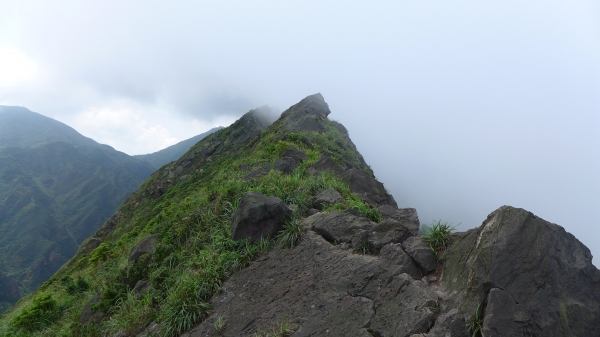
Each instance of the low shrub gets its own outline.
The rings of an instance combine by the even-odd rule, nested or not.
[[[25,308],[16,316],[11,321],[11,325],[17,328],[23,329],[31,332],[40,330],[55,323],[55,321],[59,319],[63,310],[49,293],[43,293],[33,298],[31,306]]]

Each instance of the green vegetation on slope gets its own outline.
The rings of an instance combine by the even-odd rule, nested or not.
[[[185,140],[161,150],[153,153],[141,155],[134,155],[133,157],[147,162],[156,169],[160,168],[164,165],[176,160],[187,151],[195,144],[211,134],[223,128],[224,127],[215,127],[206,132]]]
[[[115,211],[123,200],[141,184],[153,171],[148,164],[85,137],[66,125],[23,108],[0,106],[0,312],[4,311],[18,300],[21,296],[35,289],[54,274],[63,264],[75,254],[79,245],[99,228]]]
[[[231,219],[243,194],[251,190],[278,197],[288,204],[297,206],[290,223],[302,218],[312,205],[312,197],[333,186],[346,200],[344,205],[333,205],[332,209],[354,208],[375,220],[379,215],[350,191],[348,186],[333,174],[327,173],[312,175],[308,173],[309,167],[325,153],[341,163],[351,163],[368,172],[363,159],[338,129],[336,123],[325,119],[318,120],[324,127],[323,131],[289,133],[287,124],[280,119],[255,137],[243,138],[255,123],[249,113],[235,124],[208,137],[195,146],[180,160],[164,167],[147,180],[121,207],[116,215],[97,234],[104,242],[91,252],[78,254],[71,263],[56,274],[35,293],[23,300],[0,320],[0,336],[99,336],[106,331],[121,332],[131,336],[140,332],[151,322],[159,322],[161,335],[170,336],[189,330],[210,311],[209,299],[219,291],[223,281],[273,244],[269,239],[258,243],[232,240],[230,230]],[[251,171],[278,160],[290,144],[305,152],[309,158],[288,175],[272,171],[252,180],[244,179]],[[128,262],[129,252],[139,241],[155,233],[160,238],[155,253],[132,264]],[[105,314],[105,319],[97,324],[82,325],[78,319],[84,305],[97,293],[101,293],[100,301],[91,307]],[[135,295],[131,289],[140,280],[148,280],[152,286],[142,295]],[[59,312],[61,317],[50,324],[20,324],[24,320],[45,322]],[[49,310],[36,310],[39,301],[54,301]],[[77,283],[88,284],[87,291],[68,291]],[[170,187],[163,192],[164,184]]]

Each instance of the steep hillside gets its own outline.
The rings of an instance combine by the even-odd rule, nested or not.
[[[284,112],[277,121],[265,119],[260,110],[250,111],[235,123],[203,139],[176,161],[162,167],[129,196],[110,220],[82,244],[75,257],[33,293],[0,318],[0,336],[362,336],[366,337],[569,336],[600,336],[600,273],[591,263],[590,251],[563,229],[521,209],[504,206],[493,212],[479,228],[455,235],[447,224],[437,223],[423,236],[418,236],[419,222],[415,208],[399,208],[357,151],[343,125],[328,119],[329,108],[320,94],[307,97]]]
[[[373,205],[395,202],[373,178],[370,170],[352,144],[343,126],[327,119],[329,110],[321,95],[313,95],[289,109],[275,122],[266,119],[259,109],[249,112],[232,125],[203,139],[178,160],[161,168],[124,202],[115,215],[94,235],[82,245],[75,258],[37,291],[3,316],[1,332],[11,335],[100,335],[107,330],[134,335],[152,321],[158,322],[162,333],[171,335],[186,331],[209,312],[208,302],[213,294],[217,293],[223,280],[270,247],[271,239],[254,242],[249,240],[233,241],[230,229],[232,217],[242,196],[250,190],[276,196],[293,207],[293,214],[288,222],[295,223],[312,208],[313,197],[332,186],[343,193],[344,201],[331,206],[331,210],[350,208],[375,220],[380,217],[376,210],[350,191],[349,184],[334,175],[334,171],[346,171],[352,168],[361,172],[373,188],[369,190]],[[153,246],[153,254],[142,254],[140,259],[130,259],[131,249],[135,247]],[[293,160],[283,154],[295,150],[303,153],[300,160]],[[143,296],[136,296],[131,290],[136,286],[148,286]],[[43,313],[35,309],[44,305],[49,308]],[[93,298],[95,303],[84,309],[84,305]]]
[[[35,289],[57,271],[77,250],[79,245],[102,225],[112,215],[119,205],[153,171],[149,165],[81,135],[68,126],[23,108],[13,107],[0,107],[0,282],[8,285],[0,288],[0,312],[15,303],[21,296]]]
[[[216,127],[206,132],[185,140],[161,150],[153,153],[141,155],[134,155],[133,157],[144,161],[150,164],[156,169],[158,169],[164,165],[176,160],[180,157],[186,152],[195,144],[209,135],[223,128],[224,127]]]

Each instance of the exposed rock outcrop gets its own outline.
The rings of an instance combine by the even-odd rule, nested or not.
[[[435,254],[429,245],[423,241],[421,237],[415,237],[410,238],[403,242],[403,247],[407,254],[416,262],[419,267],[427,273],[433,271],[437,266],[437,262]]]
[[[316,209],[321,210],[325,207],[341,202],[344,200],[340,193],[333,188],[329,188],[316,196],[312,206]]]
[[[381,205],[390,205],[394,207],[398,207],[392,196],[388,194],[382,183],[378,181],[372,176],[361,170],[352,168],[344,172],[341,176],[342,179],[348,183],[352,192],[361,196],[361,198],[374,207]]]
[[[156,234],[147,237],[142,240],[136,245],[131,249],[129,256],[129,262],[132,263],[138,260],[142,256],[148,254],[153,254],[156,248],[156,244],[158,240],[158,236]]]
[[[261,237],[270,238],[274,236],[278,231],[282,229],[286,219],[292,214],[292,210],[278,198],[274,197],[266,196],[256,192],[247,192],[241,200],[232,222],[231,230],[234,240],[241,240],[246,238],[250,238],[254,241],[259,241]]]
[[[294,336],[388,336],[390,332],[407,331],[399,336],[409,336],[411,332],[426,332],[435,317],[430,308],[438,299],[437,293],[404,272],[416,269],[409,258],[395,257],[391,252],[387,258],[368,255],[361,255],[331,244],[312,231],[308,231],[303,241],[293,249],[277,248],[258,260],[249,267],[237,273],[224,284],[222,293],[213,299],[214,310],[212,315],[187,336],[214,336],[214,321],[217,316],[228,317],[227,323],[220,334],[224,336],[251,336],[256,332],[264,332],[286,320],[295,331]]]
[[[600,336],[600,272],[591,263],[592,257],[589,250],[572,235],[559,226],[548,222],[523,209],[503,206],[489,215],[482,225],[459,236],[448,250],[442,276],[442,284],[449,296],[446,303],[446,308],[456,308],[464,318],[475,313],[479,305],[483,310],[483,328],[485,336]]]
[[[329,172],[340,175],[344,172],[344,169],[333,160],[329,157],[323,156],[314,164],[312,166],[309,170],[309,174],[317,174],[323,172]]]
[[[505,206],[492,213],[480,228],[455,235],[454,243],[448,248],[445,263],[438,269],[434,253],[428,245],[396,219],[389,217],[377,225],[366,218],[346,213],[318,213],[305,219],[306,238],[293,249],[277,248],[226,282],[222,293],[213,299],[214,313],[188,336],[212,336],[215,317],[235,315],[221,332],[221,336],[249,336],[256,332],[266,331],[284,321],[290,323],[295,336],[388,336],[467,337],[474,333],[469,327],[481,327],[485,336],[598,336],[600,320],[600,273],[591,263],[591,255],[583,245],[560,227],[549,223],[524,210]],[[373,232],[383,237],[397,238],[384,244],[372,255],[357,254],[354,249],[356,237],[365,238],[374,247]],[[400,219],[413,224],[411,211],[388,210],[387,214],[405,214]],[[422,277],[435,269],[436,276]]]

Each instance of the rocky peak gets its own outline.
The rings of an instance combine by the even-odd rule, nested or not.
[[[316,131],[320,132],[324,131],[324,126],[322,122],[330,113],[329,107],[320,93],[308,96],[284,112],[281,116],[280,121],[286,125],[288,129],[293,132],[308,131]]]

